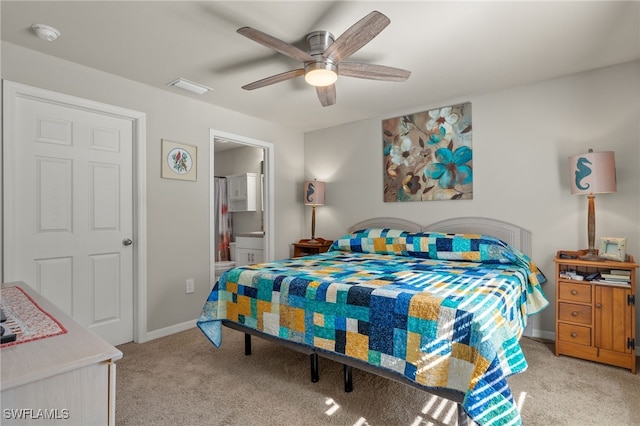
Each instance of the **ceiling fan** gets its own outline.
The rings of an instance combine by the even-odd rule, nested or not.
[[[252,90],[295,78],[303,75],[306,82],[316,87],[318,98],[323,106],[329,106],[335,104],[336,100],[335,82],[339,75],[366,79],[401,82],[407,80],[411,72],[403,69],[380,65],[355,62],[342,62],[373,39],[390,23],[390,19],[378,11],[373,11],[350,27],[336,39],[329,31],[315,31],[306,35],[306,40],[309,46],[309,51],[304,51],[297,47],[251,27],[244,27],[237,30],[238,33],[276,51],[292,58],[303,62],[303,68],[291,70],[256,81],[241,87],[246,90]]]

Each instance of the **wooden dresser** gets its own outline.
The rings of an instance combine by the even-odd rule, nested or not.
[[[635,336],[636,270],[639,266],[631,256],[626,262],[604,260],[600,261],[587,261],[578,259],[587,251],[559,251],[554,260],[556,264],[556,330],[555,355],[566,355],[626,368],[635,374],[636,370],[635,345],[636,341]],[[588,280],[591,274],[609,274],[614,271],[629,277],[621,282],[607,282],[599,278]]]
[[[86,329],[24,283],[16,282],[2,284],[3,288],[9,286],[19,286],[46,312],[52,316],[66,329],[68,333],[6,347],[0,349],[1,365],[1,425],[45,424],[50,425],[115,425],[115,399],[116,361],[122,358],[121,352],[94,333]]]

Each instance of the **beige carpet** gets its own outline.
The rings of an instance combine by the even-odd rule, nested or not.
[[[354,369],[354,390],[350,393],[343,393],[342,369],[340,364],[320,358],[320,382],[310,383],[308,356],[253,337],[253,355],[244,356],[244,334],[224,328],[223,345],[217,350],[197,328],[143,344],[128,343],[119,347],[125,355],[117,366],[116,425],[373,425],[456,425],[455,404],[431,396],[416,389]],[[529,370],[509,379],[514,397],[519,403],[524,425],[640,425],[640,375],[633,375],[627,370],[566,357],[554,357],[552,345],[524,338],[521,342],[529,364]]]

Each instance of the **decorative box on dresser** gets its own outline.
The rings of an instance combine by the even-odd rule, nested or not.
[[[26,342],[0,349],[1,365],[1,391],[2,425],[24,425],[28,424],[47,425],[115,425],[116,361],[122,358],[122,352],[71,318],[23,282],[3,283],[1,287],[18,286],[39,306],[68,331],[63,334]]]
[[[555,352],[556,356],[565,355],[626,368],[636,374],[635,341],[636,270],[639,266],[630,255],[625,262],[606,260],[590,261],[578,259],[587,251],[558,251],[554,260],[556,265],[556,329]],[[611,274],[612,270],[629,278],[620,281],[606,282],[600,277],[589,280],[591,274]]]

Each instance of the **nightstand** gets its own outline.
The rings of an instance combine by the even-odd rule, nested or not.
[[[555,355],[565,355],[626,368],[635,374],[636,370],[635,347],[635,310],[636,270],[639,266],[631,256],[624,262],[606,260],[592,261],[579,260],[579,256],[584,255],[587,251],[559,251],[554,260],[556,264],[556,328]],[[614,280],[607,277],[613,274]]]
[[[293,257],[299,257],[318,254],[322,253],[327,251],[333,242],[332,240],[326,240],[322,238],[316,238],[317,243],[311,243],[309,239],[303,239],[296,243],[293,243],[294,249]]]

